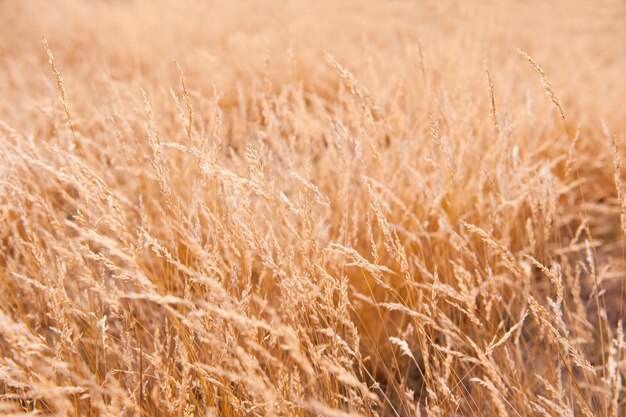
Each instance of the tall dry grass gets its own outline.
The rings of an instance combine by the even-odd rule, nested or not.
[[[5,415],[195,416],[625,416],[623,326],[626,214],[622,177],[625,133],[626,7],[620,1],[495,2],[387,1],[257,2],[3,0],[0,7],[0,411]]]

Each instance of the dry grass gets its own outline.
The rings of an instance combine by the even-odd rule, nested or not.
[[[626,8],[621,1],[492,2],[404,1],[171,1],[3,0],[0,9],[0,413],[8,415],[189,416],[625,416],[623,324],[626,214],[622,177],[625,132]]]

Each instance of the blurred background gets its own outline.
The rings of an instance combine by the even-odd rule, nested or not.
[[[176,84],[178,75],[173,59],[180,63],[193,90],[211,96],[216,85],[226,107],[236,101],[237,89],[250,90],[261,73],[274,90],[287,83],[303,83],[304,89],[331,93],[336,78],[323,56],[326,50],[340,63],[349,62],[349,69],[372,90],[391,88],[399,78],[420,80],[420,66],[405,63],[420,47],[428,73],[435,79],[445,73],[445,85],[451,96],[469,90],[458,86],[476,83],[482,72],[481,62],[487,61],[500,94],[508,100],[525,100],[527,90],[538,92],[541,88],[518,55],[516,48],[524,49],[543,67],[569,112],[576,112],[575,117],[598,116],[618,121],[626,116],[624,106],[617,106],[626,96],[623,74],[626,69],[626,5],[623,1],[605,0],[592,2],[576,0],[546,2],[535,0],[479,1],[382,0],[378,1],[244,1],[173,1],[5,0],[0,3],[0,89],[4,99],[0,105],[0,116],[5,121],[20,125],[36,115],[38,105],[54,86],[41,39],[46,37],[57,60],[70,96],[84,108],[96,104],[85,100],[97,100],[98,94],[75,94],[84,89],[96,89],[105,76],[124,85],[135,93],[140,86],[146,89]],[[589,104],[584,98],[591,95],[604,97]]]

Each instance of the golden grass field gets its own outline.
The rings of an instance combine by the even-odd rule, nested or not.
[[[622,320],[626,297],[626,197],[623,184],[626,131],[626,3],[619,0],[522,1],[340,0],[330,1],[0,0],[0,415],[111,416],[561,416],[626,416],[626,350]]]

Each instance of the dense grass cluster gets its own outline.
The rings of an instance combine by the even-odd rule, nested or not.
[[[623,2],[604,1],[600,8],[579,0],[549,2],[355,1],[171,1],[3,0],[0,9],[0,413],[9,415],[108,416],[624,416],[626,398],[622,378],[626,370],[623,328],[626,204],[622,181],[625,132],[626,8]]]

